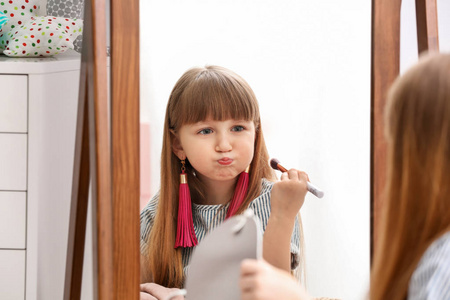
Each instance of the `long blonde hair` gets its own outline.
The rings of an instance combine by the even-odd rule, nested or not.
[[[178,191],[181,163],[177,157],[172,151],[172,140],[171,131],[177,132],[182,125],[194,123],[205,120],[208,116],[220,121],[230,119],[250,120],[254,122],[256,131],[254,149],[254,156],[251,164],[248,193],[237,213],[242,213],[248,206],[252,200],[260,194],[262,177],[274,181],[274,173],[268,164],[269,157],[264,140],[257,100],[252,90],[245,80],[231,71],[217,66],[207,66],[203,68],[193,68],[184,73],[173,88],[167,105],[164,128],[161,161],[161,186],[158,207],[153,226],[148,241],[148,251],[146,259],[148,271],[151,275],[152,281],[167,287],[181,287],[183,283],[183,269],[181,255],[182,248],[174,249],[177,224],[178,202]],[[202,184],[193,173],[193,167],[186,160],[186,170],[192,198],[203,197],[204,193]]]
[[[450,54],[434,54],[421,59],[419,63],[395,81],[388,96],[387,110],[385,116],[388,145],[388,162],[386,196],[383,205],[379,231],[380,237],[376,244],[371,283],[370,300],[406,299],[409,281],[421,257],[432,242],[450,229]]]

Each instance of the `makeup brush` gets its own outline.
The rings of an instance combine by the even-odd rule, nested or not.
[[[319,189],[312,184],[308,181],[307,182],[307,190],[316,196],[316,197],[321,198],[324,196],[324,192]],[[274,170],[278,170],[282,172],[287,172],[288,170],[281,165],[279,161],[275,158],[272,158],[270,161],[270,165]]]

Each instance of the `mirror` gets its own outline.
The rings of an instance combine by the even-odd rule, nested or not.
[[[360,299],[368,288],[370,232],[369,224],[370,162],[370,69],[371,1],[350,0],[344,3],[322,0],[306,3],[291,0],[275,3],[246,0],[233,0],[213,3],[201,1],[146,1],[141,1],[141,117],[142,124],[148,124],[148,134],[142,135],[148,146],[148,182],[143,182],[144,196],[152,197],[159,187],[159,165],[163,119],[170,91],[181,74],[190,67],[211,64],[221,65],[235,71],[248,81],[259,100],[264,132],[270,156],[278,158],[286,167],[294,167],[307,171],[312,182],[323,189],[327,195],[321,200],[308,194],[302,213],[306,247],[307,287],[312,295],[345,299]],[[66,246],[54,234],[47,245],[58,252],[58,263],[53,252],[45,253],[45,261],[36,255],[27,262],[44,265],[47,276],[38,283],[38,287],[27,288],[27,295],[33,292],[46,299],[60,298],[60,285],[63,281],[58,274],[64,264],[62,257]],[[405,2],[402,11],[402,36],[410,39],[402,39],[402,69],[415,60],[413,32],[414,8],[412,3]],[[440,43],[442,51],[450,51],[449,19],[450,3],[438,0]],[[82,299],[91,299],[92,263],[89,251],[85,256]],[[62,215],[51,214],[58,218],[45,226],[61,233],[65,231],[54,224],[64,223],[68,215],[67,204]],[[88,227],[85,247],[90,250],[91,232]],[[70,176],[66,174],[63,182],[70,182]],[[71,161],[63,163],[70,168]],[[50,266],[58,264],[57,269]]]
[[[308,193],[302,212],[306,250],[307,288],[313,296],[346,299],[363,299],[369,287],[370,251],[370,74],[372,1],[284,1],[275,3],[248,0],[215,2],[199,1],[141,1],[141,121],[149,126],[148,144],[150,148],[148,173],[149,183],[145,194],[152,197],[159,187],[159,165],[165,109],[170,92],[178,78],[190,67],[214,64],[226,67],[241,75],[252,87],[259,101],[266,143],[271,157],[276,157],[286,166],[305,170],[313,183],[325,190],[325,198],[318,199]],[[401,20],[401,70],[405,69],[417,60],[417,45],[414,1],[403,1]],[[437,0],[441,51],[450,51],[449,2]]]
[[[356,299],[368,290],[370,259],[370,214],[370,71],[371,1],[348,1],[344,2],[320,1],[309,2],[301,1],[265,2],[246,0],[214,2],[196,1],[141,1],[141,122],[149,123],[150,167],[150,195],[159,189],[159,165],[165,109],[172,88],[182,73],[191,67],[212,64],[226,67],[241,75],[251,86],[259,101],[264,134],[270,156],[278,158],[286,167],[304,170],[308,173],[311,181],[325,191],[325,198],[319,199],[308,193],[302,213],[306,249],[307,287],[313,296],[346,299]]]

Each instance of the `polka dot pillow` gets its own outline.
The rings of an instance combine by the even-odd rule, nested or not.
[[[9,38],[7,48],[3,52],[5,55],[13,57],[27,57],[50,56],[65,52],[68,49],[73,49],[73,42],[82,32],[82,20],[78,19],[72,19],[57,17],[48,16],[33,18],[28,22],[20,27],[15,31],[8,33]]]
[[[0,29],[0,49],[5,49],[7,45],[7,33],[11,31],[11,30],[15,30],[22,25],[30,20],[31,17],[37,16],[41,14],[41,3],[44,3],[43,0],[0,0],[0,11],[4,13],[10,20]]]

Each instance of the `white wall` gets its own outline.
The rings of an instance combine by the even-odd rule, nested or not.
[[[416,25],[415,12],[415,1],[411,0],[406,1],[402,1],[401,22],[401,47],[400,68],[402,73],[409,67],[416,62],[418,58]],[[438,26],[440,50],[442,52],[450,52],[450,1],[446,0],[437,0],[438,18]]]
[[[235,71],[246,79],[255,91],[260,103],[264,131],[270,155],[277,158],[286,166],[306,170],[312,182],[326,191],[322,200],[308,194],[302,213],[305,231],[308,287],[312,295],[358,300],[368,288],[370,232],[369,228],[370,156],[370,60],[371,0],[262,1],[240,0],[214,1],[141,1],[141,120],[150,122],[151,130],[152,192],[157,191],[159,184],[159,166],[163,120],[166,104],[172,87],[184,71],[193,66],[212,64],[222,65]]]

